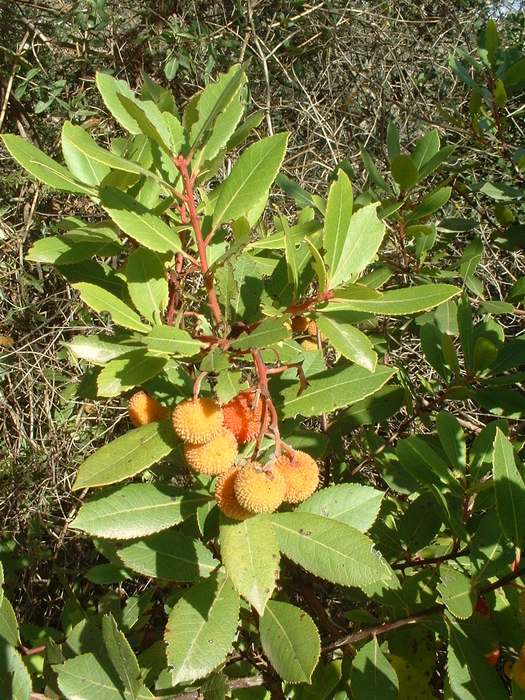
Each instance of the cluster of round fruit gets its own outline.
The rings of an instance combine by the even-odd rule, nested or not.
[[[184,455],[187,462],[194,471],[212,476],[219,476],[215,488],[215,496],[219,509],[230,518],[242,520],[259,513],[269,513],[275,511],[283,502],[299,503],[313,494],[319,484],[319,474],[316,462],[310,455],[300,451],[295,451],[275,457],[266,464],[255,461],[236,464],[238,456],[238,445],[250,442],[269,426],[269,418],[264,409],[263,401],[257,392],[251,390],[241,393],[223,406],[213,399],[208,397],[185,401],[177,405],[172,414],[173,425],[176,433],[184,442]],[[170,411],[143,392],[139,392],[130,399],[128,407],[131,420],[137,426],[169,416]]]

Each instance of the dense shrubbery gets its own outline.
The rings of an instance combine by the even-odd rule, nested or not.
[[[139,95],[125,82],[99,71],[95,82],[104,107],[119,126],[119,135],[103,145],[80,125],[66,120],[60,133],[64,166],[21,137],[3,134],[9,154],[40,182],[83,201],[82,209],[60,219],[52,233],[35,241],[26,257],[28,264],[55,267],[102,323],[98,332],[72,332],[66,348],[83,375],[68,395],[89,401],[129,398],[131,425],[82,462],[72,489],[80,494],[79,508],[68,527],[93,539],[98,559],[71,588],[58,566],[55,570],[68,597],[60,625],[22,626],[23,645],[9,595],[1,598],[0,688],[23,699],[33,690],[54,698],[166,698],[199,689],[205,697],[346,698],[520,698],[525,687],[520,653],[525,642],[524,568],[520,558],[525,532],[525,486],[520,434],[524,415],[525,344],[521,329],[525,283],[521,274],[524,151],[519,141],[525,84],[525,59],[519,48],[507,48],[492,20],[478,36],[476,54],[458,48],[449,63],[457,82],[452,98],[438,106],[444,127],[421,129],[409,145],[392,119],[385,128],[385,159],[361,145],[361,162],[339,159],[325,188],[313,191],[281,172],[290,134],[271,133],[280,120],[262,111],[250,111],[246,65],[235,64],[188,101],[180,113],[174,95],[145,74]],[[93,8],[101,32],[106,21],[103,3]],[[169,54],[164,72],[174,78],[179,66]],[[271,215],[267,206],[271,189],[281,193]]]

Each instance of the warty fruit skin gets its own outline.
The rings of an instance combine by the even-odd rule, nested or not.
[[[215,476],[229,469],[234,464],[238,454],[238,447],[237,442],[233,433],[225,428],[222,428],[218,434],[208,442],[203,444],[197,444],[186,442],[184,446],[184,456],[190,467],[196,472]]]
[[[254,513],[270,513],[275,511],[283,501],[286,490],[286,486],[283,476],[276,470],[264,471],[262,463],[254,462],[241,469],[235,480],[234,489],[238,502],[247,510]]]
[[[260,397],[257,402],[255,391],[250,390],[239,394],[233,399],[223,406],[224,424],[227,428],[233,432],[239,444],[245,444],[257,438],[262,428],[262,418],[264,406],[263,401]],[[269,415],[267,415],[265,423],[265,429],[269,427]]]
[[[227,471],[221,474],[216,482],[215,491],[215,497],[218,507],[227,517],[241,521],[254,516],[254,513],[247,510],[240,505],[235,494],[234,485],[236,478],[242,467],[238,466],[233,466]]]
[[[148,395],[145,391],[139,391],[132,396],[128,403],[128,413],[131,421],[135,427],[143,426],[152,422],[164,419],[169,417],[171,412],[170,409],[162,405],[152,397]]]
[[[311,456],[304,452],[296,450],[293,461],[288,455],[281,455],[275,462],[273,468],[283,476],[286,486],[284,501],[292,504],[302,502],[311,496],[317,488],[319,483],[319,472],[318,467],[315,461]]]
[[[223,416],[221,407],[213,398],[207,397],[198,399],[185,401],[177,405],[172,414],[172,420],[174,429],[177,434],[183,441],[198,444],[203,444],[213,439],[220,431],[223,426]]]

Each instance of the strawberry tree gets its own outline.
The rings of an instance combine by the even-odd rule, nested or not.
[[[90,398],[129,397],[133,428],[102,447],[81,465],[74,487],[83,501],[70,527],[89,536],[108,562],[88,571],[88,581],[109,587],[98,608],[85,607],[63,642],[47,644],[46,691],[65,698],[164,698],[198,689],[207,697],[241,696],[261,685],[275,698],[428,698],[438,651],[447,652],[446,698],[507,698],[504,682],[488,660],[514,663],[525,638],[519,552],[525,532],[523,468],[508,434],[523,397],[515,394],[515,409],[479,430],[474,442],[446,407],[456,400],[479,399],[490,384],[505,385],[523,356],[523,342],[498,343],[494,327],[478,324],[465,285],[442,282],[438,265],[424,262],[438,237],[433,215],[449,201],[451,187],[430,180],[454,152],[430,131],[410,154],[402,154],[395,126],[389,127],[390,183],[362,150],[371,185],[355,198],[350,173],[342,164],[324,198],[307,192],[279,172],[286,154],[288,134],[263,137],[256,131],[263,114],[244,115],[245,71],[238,65],[191,99],[181,116],[171,94],[145,76],[141,94],[107,74],[97,74],[96,84],[108,111],[127,134],[103,148],[81,127],[65,122],[62,132],[63,166],[15,135],[2,137],[13,158],[46,185],[92,201],[98,213],[87,220],[64,218],[63,234],[38,240],[27,260],[56,266],[88,306],[107,320],[104,332],[76,336],[67,347],[86,369],[77,393]],[[430,311],[420,329],[424,356],[436,372],[436,381],[416,388],[404,368],[388,362],[377,318],[409,320]],[[308,463],[310,486],[298,499],[280,485],[281,471]],[[293,212],[268,211],[268,197],[275,180],[298,204]],[[109,594],[110,585],[135,577],[144,584],[123,606]],[[386,439],[370,428],[351,441],[356,427],[377,424],[401,411],[400,428]],[[23,692],[30,682],[16,651],[15,631],[8,642],[11,673]],[[363,457],[352,471],[344,466],[349,453]],[[425,422],[435,433],[409,434]],[[329,616],[322,595],[339,609]],[[502,646],[501,661],[492,654]]]

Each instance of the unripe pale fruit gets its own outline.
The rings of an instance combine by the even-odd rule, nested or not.
[[[234,485],[236,478],[242,468],[238,466],[234,466],[227,471],[221,474],[217,481],[215,488],[215,499],[220,510],[228,517],[237,520],[244,520],[255,515],[240,505],[235,494]]]
[[[150,423],[156,421],[168,418],[171,412],[170,409],[162,405],[144,391],[139,391],[132,396],[128,403],[128,411],[130,419],[134,426],[139,427]]]
[[[255,391],[250,390],[239,394],[233,399],[223,406],[224,424],[235,436],[239,444],[245,444],[257,438],[262,428],[262,418],[264,406],[263,401],[260,397],[258,399]],[[267,415],[265,423],[265,429],[269,426],[269,415]]]
[[[306,453],[301,451],[295,451],[294,458],[292,461],[287,455],[282,455],[274,462],[274,468],[283,476],[286,486],[284,501],[291,503],[298,503],[303,501],[310,497],[318,487],[319,481],[319,472],[318,467],[314,459]]]
[[[173,425],[176,433],[182,440],[196,444],[202,444],[208,442],[218,434],[223,426],[223,416],[221,408],[217,402],[213,399],[208,397],[198,399],[185,401],[176,406],[172,414]]]
[[[520,688],[525,689],[525,665],[519,657],[515,662],[512,668],[512,678],[514,681]]]
[[[262,464],[255,462],[242,468],[235,479],[234,488],[235,494],[240,505],[250,512],[257,513],[270,513],[275,511],[283,501],[286,489],[285,481],[281,474],[276,470],[265,471]]]
[[[196,444],[188,442],[184,444],[184,455],[190,467],[197,472],[214,476],[222,473],[229,469],[234,463],[238,454],[238,448],[236,439],[232,432],[223,427],[218,434],[208,442],[203,444]]]

